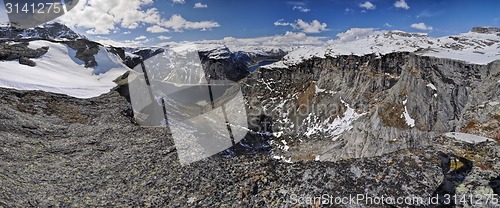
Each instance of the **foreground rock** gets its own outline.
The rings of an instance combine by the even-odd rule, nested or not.
[[[168,130],[163,128],[141,128],[133,122],[129,103],[115,91],[97,98],[82,100],[61,95],[39,92],[28,92],[0,89],[0,207],[36,207],[111,206],[168,207],[207,206],[211,207],[258,206],[268,207],[289,206],[301,199],[302,206],[319,204],[307,198],[326,194],[347,197],[351,194],[366,194],[370,196],[392,196],[396,197],[415,196],[426,197],[435,193],[444,181],[445,175],[460,167],[443,163],[440,150],[473,162],[472,172],[466,171],[465,178],[460,184],[456,184],[458,193],[479,190],[493,191],[489,185],[497,183],[491,179],[498,176],[500,149],[495,143],[467,144],[441,139],[431,146],[397,152],[367,159],[353,159],[337,162],[301,162],[290,164],[275,160],[266,154],[242,154],[227,158],[223,154],[186,166],[181,166],[177,159],[175,146]],[[373,205],[365,205],[361,200],[360,207],[378,207]]]
[[[44,47],[36,49],[32,49],[27,46],[30,44],[22,42],[20,43],[4,42],[0,42],[0,61],[9,61],[18,60],[20,64],[27,65],[33,67],[37,64],[29,58],[38,58],[46,54],[49,49],[48,47]]]

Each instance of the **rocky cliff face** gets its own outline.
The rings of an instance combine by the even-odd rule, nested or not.
[[[199,52],[202,65],[205,72],[206,77],[210,79],[217,80],[224,80],[239,81],[245,77],[250,73],[247,69],[248,65],[247,65],[251,60],[246,54],[236,53],[231,52],[228,48],[224,47],[225,48],[218,48],[210,50],[203,50]]]
[[[498,140],[500,107],[498,103],[500,95],[499,87],[500,73],[499,61],[486,65],[476,65],[454,60],[419,56],[411,53],[392,53],[380,57],[375,55],[314,58],[289,68],[260,69],[254,73],[252,77],[243,81],[248,98],[251,113],[256,117],[263,115],[269,116],[273,120],[264,124],[255,121],[256,127],[261,131],[274,133],[277,149],[284,149],[288,151],[278,151],[283,157],[295,160],[311,160],[317,158],[322,160],[335,161],[341,159],[376,156],[402,149],[411,148],[432,144],[434,138],[448,132],[476,132],[483,136]]]

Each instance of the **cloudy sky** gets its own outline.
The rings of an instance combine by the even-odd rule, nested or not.
[[[351,28],[375,28],[387,30],[400,30],[412,32],[425,32],[435,37],[449,35],[468,31],[474,26],[493,26],[500,27],[500,0],[485,1],[455,0],[372,0],[368,1],[350,0],[306,0],[302,1],[270,0],[112,0],[81,0],[76,7],[56,20],[66,24],[92,39],[98,39],[135,44],[153,45],[170,41],[214,40],[227,38],[259,38],[257,37],[307,39],[312,41],[320,39],[335,39],[337,34]],[[5,10],[1,10],[0,21],[6,20]]]

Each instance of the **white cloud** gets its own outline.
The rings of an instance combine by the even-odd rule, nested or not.
[[[292,24],[293,23],[285,22],[284,23],[284,19],[281,19],[275,22],[274,23],[275,26],[288,26]]]
[[[382,26],[389,28],[392,28],[394,26],[388,23],[386,23]]]
[[[89,33],[100,34],[108,34],[112,31],[116,31],[120,27],[131,29],[137,28],[141,23],[154,24],[160,21],[161,17],[157,9],[153,8],[146,9],[145,7],[149,6],[154,2],[151,0],[130,0],[126,1],[120,0],[80,0],[76,6],[65,15],[62,16],[57,20],[71,27],[81,27],[89,29]]]
[[[370,2],[368,1],[364,2],[366,3],[359,4],[359,7],[369,10],[373,10],[376,9],[376,6]]]
[[[209,6],[207,4],[197,3],[195,3],[194,8],[206,8]]]
[[[394,3],[394,7],[399,8],[401,8],[407,10],[410,8],[406,2],[404,1],[406,0],[399,0]]]
[[[425,23],[421,22],[422,23],[415,23],[411,25],[411,27],[419,30],[423,30],[432,31],[433,29],[433,27],[429,26],[428,27]]]
[[[109,45],[117,47],[140,47],[147,46],[144,44],[148,42],[148,40],[140,41],[133,40],[117,41],[110,39],[101,39],[96,41],[104,45]]]
[[[148,32],[155,33],[160,33],[169,32],[169,30],[160,26],[156,25],[149,27],[147,29]]]
[[[140,37],[136,37],[135,40],[145,40],[148,38],[145,36],[138,36]]]
[[[241,38],[227,37],[222,40],[209,40],[199,41],[199,43],[225,45],[233,51],[244,50],[249,51],[263,47],[265,48],[271,46],[278,47],[284,49],[288,49],[300,46],[323,45],[327,42],[324,41],[325,37],[308,36],[308,35],[302,32],[293,32],[287,31],[284,35],[268,36],[264,37],[250,38]]]
[[[328,31],[326,23],[322,23],[317,20],[313,20],[311,23],[304,21],[301,19],[296,20],[295,23],[284,22],[284,21],[285,20],[281,19],[273,23],[276,26],[290,26],[295,29],[298,30],[302,31],[304,33],[320,33],[324,31]]]
[[[185,0],[172,0],[172,3],[177,4],[184,4],[185,2]]]
[[[172,15],[169,19],[163,18],[158,9],[151,7],[153,0],[80,0],[78,4],[70,11],[67,14],[62,16],[57,20],[71,27],[78,27],[85,28],[89,34],[108,34],[116,32],[121,28],[134,29],[144,26],[148,26],[149,31],[160,31],[160,27],[167,29],[172,28],[177,32],[194,29],[207,30],[216,27],[220,27],[219,23],[212,21],[206,21],[194,22],[186,20],[178,15]],[[186,2],[183,0],[172,0],[178,3]]]
[[[176,32],[181,32],[185,29],[191,30],[198,29],[204,31],[208,30],[213,28],[220,27],[220,24],[216,22],[212,21],[208,21],[192,22],[185,19],[181,16],[176,14],[173,14],[169,20],[164,20],[159,24],[164,27],[173,29]]]
[[[303,6],[295,6],[291,9],[294,10],[298,10],[298,11],[306,13],[311,11],[311,10]]]
[[[314,20],[310,23],[304,21],[300,19],[296,20],[297,26],[302,32],[307,33],[319,33],[327,30],[327,24],[325,23],[321,23],[317,20]]]
[[[163,40],[167,40],[171,39],[171,36],[158,36],[158,39]]]
[[[126,31],[121,34],[128,35],[126,34],[131,34],[131,31]]]
[[[422,11],[417,15],[417,18],[425,18],[437,16],[441,15],[444,12],[440,11],[431,11],[427,9],[426,9]]]
[[[307,5],[306,4],[306,2],[302,1],[287,1],[286,3],[290,5],[303,6]]]
[[[225,45],[230,48],[231,51],[250,51],[254,50],[259,51],[264,48],[273,50],[277,48],[285,50],[290,50],[299,46],[321,46],[326,44],[326,37],[316,36],[309,36],[305,33],[301,32],[292,32],[288,31],[282,35],[269,36],[252,38],[241,38],[227,37],[222,40],[204,40],[192,42],[199,44],[208,44]],[[97,41],[106,45],[112,45],[118,47],[136,47],[149,46],[145,44],[156,39],[149,38],[144,40],[136,40],[116,41],[107,39]],[[159,46],[170,46],[184,43],[176,42],[162,42],[154,45]],[[169,36],[158,36],[157,39],[167,41],[171,39]]]
[[[299,33],[287,31],[284,35],[280,36],[274,36],[270,38],[268,36],[266,43],[266,44],[273,45],[288,45],[286,44],[295,45],[319,45],[325,43],[322,41],[323,37],[312,37],[302,32],[297,32]]]

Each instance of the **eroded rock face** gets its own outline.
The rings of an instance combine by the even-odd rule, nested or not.
[[[311,160],[318,157],[322,160],[334,160],[375,156],[407,148],[423,146],[431,144],[434,138],[445,132],[464,131],[472,120],[477,122],[473,129],[480,131],[482,136],[497,138],[499,129],[497,125],[500,105],[491,106],[500,98],[499,84],[500,70],[499,61],[486,65],[476,65],[454,60],[418,56],[410,53],[392,53],[380,57],[375,55],[314,58],[287,69],[260,69],[247,79],[243,83],[250,107],[250,113],[254,116],[266,115],[272,118],[272,129],[264,129],[262,124],[257,122],[254,129],[275,133],[276,147],[289,150],[277,153],[296,160]]]

